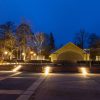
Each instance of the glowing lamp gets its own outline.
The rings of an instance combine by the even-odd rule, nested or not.
[[[50,72],[50,67],[45,67],[45,72],[44,70],[45,75],[48,75]]]
[[[3,53],[6,55],[9,53],[6,51]]]
[[[13,72],[16,72],[22,68],[21,64],[20,66],[19,64],[17,67],[13,69]]]
[[[80,67],[80,73],[81,71],[82,75],[86,76],[88,74],[88,70],[86,68],[82,67],[81,69]]]
[[[33,54],[33,51],[31,51],[30,54]]]
[[[22,53],[23,57],[25,54],[26,53]]]
[[[33,55],[36,56],[36,54]]]

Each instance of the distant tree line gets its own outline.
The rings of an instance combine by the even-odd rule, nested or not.
[[[100,35],[98,35],[95,33],[89,33],[87,32],[83,29],[81,29],[80,32],[76,33],[74,39],[74,43],[78,46],[83,49],[89,49],[90,55],[91,53],[91,58],[94,59],[95,59],[95,56],[98,55],[100,56]]]
[[[21,60],[24,54],[24,59],[28,59],[29,56],[31,51],[33,51],[38,55],[45,55],[47,59],[51,53],[56,49],[55,42],[55,40],[52,32],[49,34],[43,32],[39,32],[37,33],[33,32],[32,28],[31,28],[30,24],[26,23],[27,22],[22,22],[18,25],[15,25],[13,22],[9,21],[3,24],[0,24],[0,55],[1,59],[5,59],[5,58],[13,60],[12,59],[14,58],[19,59]],[[100,36],[95,33],[93,33],[89,34],[89,33],[82,29],[77,33],[76,32],[74,39],[74,43],[78,46],[83,49],[88,48],[89,48],[92,55],[93,57],[96,53],[100,54]]]
[[[74,43],[78,46],[83,49],[88,48],[100,48],[100,36],[95,33],[90,33],[90,34],[83,29],[81,29],[80,32],[76,33],[74,39]]]
[[[9,21],[5,23],[0,25],[0,55],[1,59],[5,59],[5,55],[7,58],[8,59],[13,59],[13,57],[14,57],[21,60],[22,59],[22,55],[24,55],[24,59],[26,59],[28,57],[29,53],[29,51],[32,52],[30,51],[34,51],[38,54],[36,55],[45,55],[47,58],[51,52],[55,49],[55,42],[54,37],[52,32],[49,34],[47,34],[43,32],[34,33],[32,30],[32,29],[28,23],[24,22],[21,23],[17,26],[15,26],[15,24],[13,22]]]

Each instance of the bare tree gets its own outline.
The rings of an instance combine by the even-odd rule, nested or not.
[[[75,34],[76,35],[74,39],[75,44],[81,48],[84,49],[85,45],[87,41],[88,35],[88,33],[84,32],[86,31],[81,29],[79,33]]]
[[[14,23],[10,21],[9,21],[4,24],[0,25],[0,39],[1,43],[0,43],[2,47],[2,57],[5,51],[8,51],[9,52],[9,56],[11,56],[11,53],[14,47],[15,43],[15,36],[14,38],[15,27]]]
[[[31,32],[31,28],[30,27],[27,23],[24,22],[20,24],[17,28],[16,32],[17,42],[18,44],[17,45],[19,49],[20,53],[19,52],[20,56],[19,54],[21,60],[22,56],[22,52],[24,57],[23,59],[25,60],[26,58],[26,51],[27,53],[26,49],[27,51],[28,42],[28,38]]]
[[[37,33],[33,35],[33,44],[36,49],[38,54],[41,54],[43,48],[43,44],[45,40],[45,38],[44,33]]]
[[[99,36],[95,33],[93,33],[89,36],[88,41],[89,48],[100,48],[100,36]]]
[[[90,52],[91,58],[95,60],[97,55],[100,56],[100,35],[99,37],[96,33],[92,33],[92,35],[91,33],[88,39],[88,45],[90,49]]]

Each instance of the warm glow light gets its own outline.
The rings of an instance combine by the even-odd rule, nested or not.
[[[81,73],[85,76],[88,74],[88,70],[87,69],[83,67],[84,68],[80,68]]]
[[[48,75],[50,71],[50,67],[45,67],[45,75]]]
[[[17,67],[13,69],[13,72],[17,72],[20,68],[21,70],[21,67],[23,66],[19,65]]]
[[[25,54],[26,53],[22,53],[23,57]]]
[[[8,52],[6,51],[4,53],[6,56]]]
[[[36,56],[36,54],[33,55]]]
[[[31,51],[30,54],[33,54],[33,51]]]

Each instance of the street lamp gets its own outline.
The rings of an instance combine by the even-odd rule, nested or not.
[[[90,73],[92,69],[92,64],[91,53],[91,47],[89,50],[90,57],[89,55],[89,61]]]
[[[37,54],[32,51],[30,53],[31,55],[32,53],[35,57],[36,55]]]
[[[4,56],[3,54],[4,60],[7,58],[8,52],[6,51],[4,51]]]
[[[23,58],[24,62],[25,60],[25,56],[27,55],[23,52],[22,54]]]

